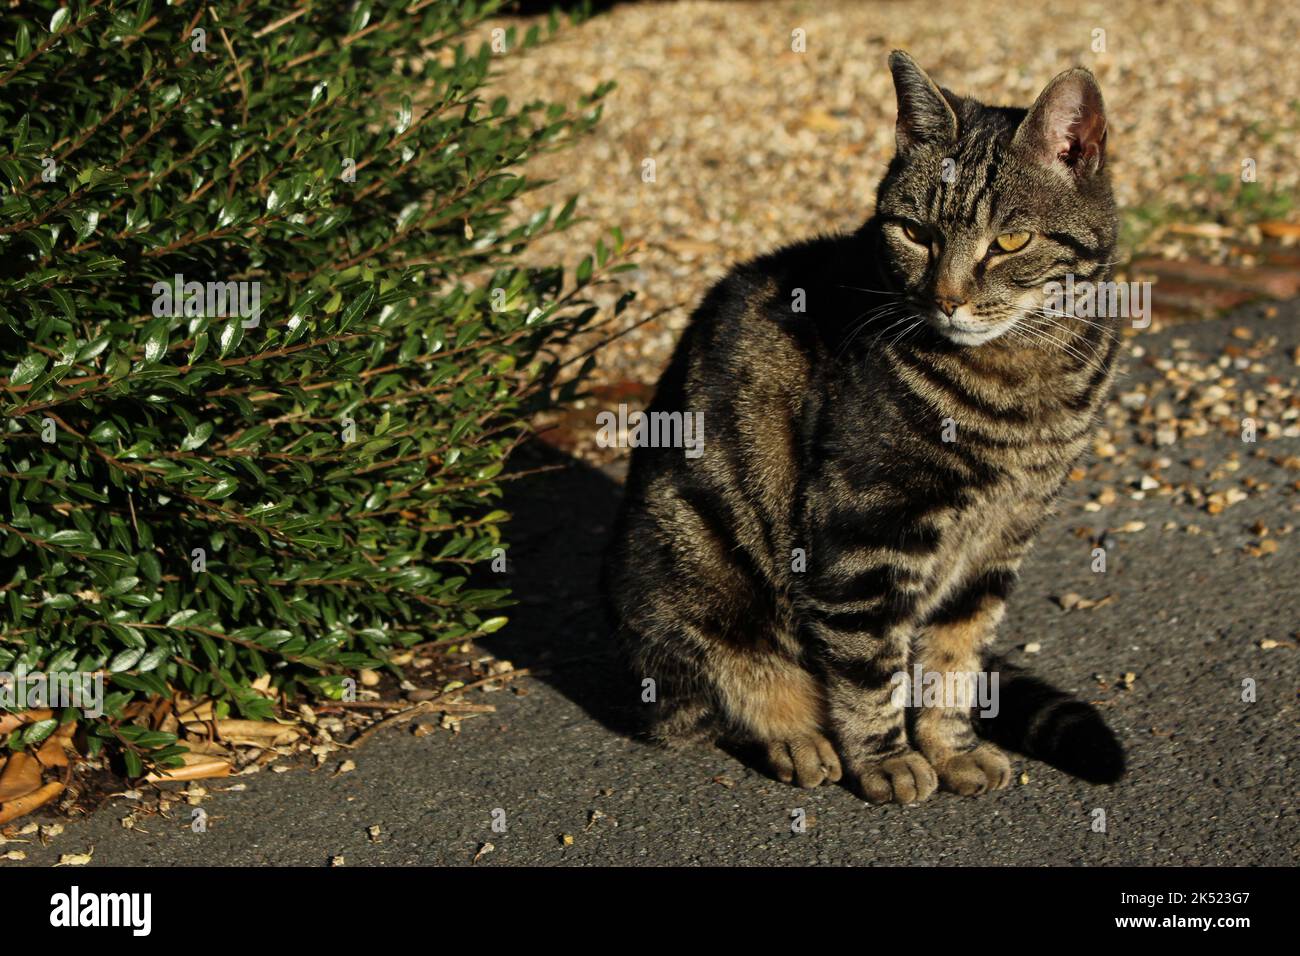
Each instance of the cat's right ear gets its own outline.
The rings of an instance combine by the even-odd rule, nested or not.
[[[1107,120],[1101,91],[1093,75],[1085,68],[1074,68],[1059,75],[1051,81],[1025,116],[1014,138],[1014,143],[1026,150],[1044,165],[1063,175],[1088,176],[1100,170],[1104,162],[1107,133]]]
[[[896,131],[898,152],[902,154],[921,144],[949,142],[956,139],[958,127],[957,117],[939,88],[905,51],[895,50],[890,54],[889,63],[897,93],[898,111]]]

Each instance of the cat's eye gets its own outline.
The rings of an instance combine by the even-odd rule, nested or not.
[[[928,231],[922,226],[916,223],[904,220],[901,224],[903,231],[907,238],[912,242],[924,245],[929,245],[930,239]]]
[[[1025,247],[1031,238],[1030,232],[1011,232],[999,235],[995,241],[997,251],[1007,253],[1015,252]]]

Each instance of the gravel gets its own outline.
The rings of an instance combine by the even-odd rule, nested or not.
[[[587,222],[534,248],[539,259],[574,264],[614,225],[645,245],[636,257],[643,269],[623,277],[640,293],[639,306],[625,313],[623,326],[666,306],[679,306],[603,351],[596,382],[654,382],[695,302],[732,263],[818,232],[852,229],[870,213],[875,187],[893,150],[894,96],[885,58],[892,48],[905,48],[943,85],[992,103],[1028,105],[1051,77],[1074,64],[1087,66],[1098,76],[1108,102],[1112,169],[1121,206],[1205,207],[1216,201],[1204,177],[1217,172],[1239,176],[1243,159],[1254,159],[1259,187],[1297,193],[1300,173],[1292,159],[1300,152],[1300,71],[1290,67],[1300,23],[1300,5],[1234,0],[1189,4],[1151,2],[1004,4],[983,0],[950,4],[835,0],[827,2],[698,2],[622,4],[532,51],[502,55],[498,87],[519,102],[536,98],[570,102],[605,79],[618,81],[597,131],[577,149],[535,158],[528,172],[556,182],[527,198],[529,211],[579,192]],[[794,30],[804,30],[806,53],[792,52]],[[643,182],[643,161],[654,160],[654,182]],[[487,40],[496,21],[480,28]]]

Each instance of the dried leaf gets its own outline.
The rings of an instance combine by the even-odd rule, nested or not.
[[[60,856],[59,861],[55,866],[83,866],[90,863],[93,856],[94,848],[92,847],[89,852],[82,854],[64,854]]]
[[[64,784],[60,782],[53,782],[46,785],[33,792],[14,800],[0,804],[0,826],[23,816],[37,809],[56,798],[64,789]]]
[[[41,786],[41,768],[39,762],[28,753],[20,752],[12,755],[0,779],[0,803],[8,803],[35,791]]]
[[[145,778],[146,782],[154,783],[168,781],[185,781],[228,776],[233,769],[230,762],[221,758],[192,753],[182,755],[185,765],[178,768],[168,768],[149,773]]]

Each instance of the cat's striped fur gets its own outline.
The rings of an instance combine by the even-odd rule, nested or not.
[[[1105,125],[1099,90],[1086,70],[1061,74],[1031,110],[990,108],[938,89],[904,53],[890,58],[899,95],[898,152],[878,191],[876,214],[854,235],[807,241],[736,268],[703,300],[660,383],[652,410],[704,412],[706,443],[698,459],[664,447],[636,450],[606,578],[612,612],[638,678],[654,680],[654,733],[664,742],[712,730],[762,744],[777,776],[809,787],[844,775],[869,800],[908,802],[926,797],[940,784],[962,794],[1006,786],[1010,763],[997,747],[975,736],[969,706],[903,708],[892,697],[891,676],[919,663],[925,672],[979,672],[1022,560],[1073,464],[1083,455],[1111,378],[1119,337],[1115,319],[1084,320],[1041,312],[1042,286],[1071,272],[1079,280],[1109,277],[1117,222],[1103,161]],[[1117,776],[1123,757],[1095,711],[1003,668],[1003,740],[1100,780]],[[1027,233],[1033,238],[1015,255],[988,251],[998,233]],[[1020,686],[1031,696],[1007,701]]]

